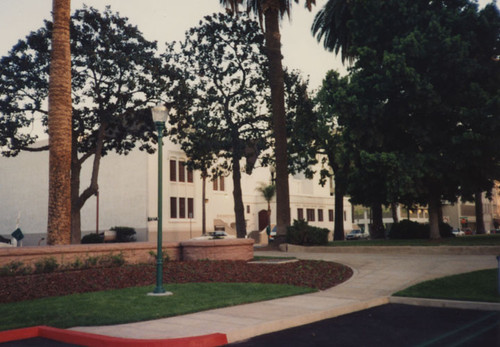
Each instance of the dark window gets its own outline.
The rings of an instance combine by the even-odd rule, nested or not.
[[[216,191],[218,190],[218,180],[217,178],[213,180],[213,190]]]
[[[170,200],[170,218],[177,218],[177,198],[173,197],[171,197]]]
[[[250,213],[250,205],[247,205],[247,213]]]
[[[187,182],[188,182],[192,183],[193,181],[193,171],[189,169],[187,169]]]
[[[179,162],[179,182],[185,182],[185,163],[183,162]]]
[[[323,221],[323,209],[318,209],[318,221],[321,222]]]
[[[176,161],[174,160],[170,160],[170,181],[176,181]]]
[[[225,190],[224,181],[224,176],[221,176],[220,179],[219,189],[220,191],[224,191]]]
[[[186,198],[179,198],[179,218],[186,218]]]
[[[334,211],[333,209],[329,209],[328,212],[329,217],[329,221],[332,222],[334,221]]]
[[[308,209],[306,210],[307,216],[307,221],[315,221],[315,210],[313,209]]]
[[[304,215],[303,210],[302,208],[298,208],[297,211],[297,219],[300,220],[304,220]]]
[[[194,218],[194,202],[193,198],[187,198],[188,206],[188,218]]]

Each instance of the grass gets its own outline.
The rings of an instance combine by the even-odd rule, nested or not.
[[[500,234],[488,234],[486,235],[478,235],[444,238],[439,240],[421,239],[408,239],[368,240],[336,241],[329,242],[329,246],[408,246],[500,246]]]
[[[473,272],[445,277],[417,284],[394,294],[396,296],[414,297],[438,299],[463,300],[467,301],[500,302],[500,297],[498,293],[498,269],[488,269]]]
[[[106,325],[126,323],[156,319],[217,308],[314,292],[311,288],[286,285],[247,283],[188,283],[186,284],[170,284],[165,286],[166,290],[175,293],[171,296],[157,297],[146,296],[148,292],[153,292],[154,286],[140,287],[46,298],[21,302],[0,304],[0,331],[38,325],[46,325],[59,328],[66,328],[76,326]]]

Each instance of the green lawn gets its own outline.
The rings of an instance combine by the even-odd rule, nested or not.
[[[61,328],[66,328],[74,326],[107,325],[149,320],[201,311],[211,309],[308,293],[316,291],[312,288],[284,285],[245,283],[189,283],[185,284],[170,284],[165,286],[166,290],[175,293],[171,296],[155,297],[146,294],[153,291],[154,286],[131,288],[47,298],[21,302],[0,304],[0,331],[30,326],[45,325]]]
[[[439,299],[443,299],[492,302],[500,302],[500,297],[498,294],[498,269],[488,269],[462,274],[450,276],[420,283],[394,294],[396,296],[415,297]]]
[[[500,246],[500,234],[489,234],[487,235],[476,235],[445,238],[439,240],[419,239],[414,239],[404,240],[400,239],[382,240],[352,240],[329,242],[329,246],[483,246],[487,245],[496,246]]]

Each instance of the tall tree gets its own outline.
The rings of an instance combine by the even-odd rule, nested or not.
[[[71,157],[72,121],[71,94],[71,63],[70,40],[70,0],[53,0],[53,15],[54,29],[52,35],[52,52],[50,60],[50,74],[48,111],[49,141],[49,190],[47,240],[48,245],[65,244],[70,244],[71,226],[71,184],[70,179]]]
[[[285,103],[284,98],[284,75],[282,63],[280,21],[285,15],[289,16],[291,9],[292,1],[288,0],[220,0],[221,4],[231,7],[231,13],[238,14],[239,6],[245,3],[247,12],[251,12],[257,16],[261,22],[265,23],[264,28],[265,36],[266,54],[268,58],[269,70],[269,81],[271,89],[271,99],[273,120],[272,121],[275,141],[276,167],[276,189],[277,211],[277,243],[283,242],[286,235],[286,229],[290,222],[290,207],[288,173],[288,162]],[[316,0],[305,0],[305,6],[310,10]],[[297,4],[300,1],[294,0]]]
[[[324,6],[316,15],[313,23],[311,27],[312,34],[317,38],[318,42],[323,41],[324,48],[330,51],[334,51],[337,56],[340,52],[342,62],[348,61],[352,63],[354,58],[354,53],[351,49],[352,39],[348,27],[348,21],[352,18],[349,7],[350,0],[328,0]]]
[[[73,13],[71,25],[73,113],[72,134],[69,138],[71,147],[71,227],[65,231],[71,231],[72,244],[80,242],[80,210],[88,199],[97,193],[100,159],[111,151],[127,155],[139,142],[139,149],[152,152],[154,143],[153,126],[148,106],[160,100],[172,102],[171,93],[179,90],[175,72],[167,65],[163,66],[160,58],[156,56],[156,43],[145,40],[137,28],[129,24],[127,19],[111,12],[109,8],[103,13],[91,8],[84,8]],[[46,22],[44,27],[34,32],[14,46],[9,55],[2,58],[0,66],[0,113],[6,117],[0,118],[0,143],[3,147],[3,155],[13,156],[23,150],[34,150],[32,144],[38,139],[29,132],[34,121],[39,118],[43,125],[47,125],[47,111],[44,107],[49,92],[48,71],[50,48],[50,36],[53,30],[52,22]],[[85,162],[93,158],[91,179],[88,186],[80,192],[80,173]]]
[[[496,154],[483,156],[482,152],[490,153],[499,145],[494,143],[492,132],[498,129],[498,87],[491,89],[492,82],[498,86],[498,67],[492,59],[498,52],[498,11],[492,4],[479,12],[475,3],[464,0],[451,2],[443,1],[397,1],[371,2],[352,0],[349,7],[351,19],[349,27],[352,41],[351,50],[357,58],[351,73],[351,82],[354,86],[352,95],[357,97],[358,111],[351,119],[346,119],[346,129],[365,153],[365,158],[374,163],[401,163],[399,170],[412,182],[412,186],[400,198],[407,206],[409,201],[421,204],[428,204],[431,228],[431,238],[439,238],[439,217],[442,198],[453,201],[462,193],[460,188],[472,183],[466,176],[476,164],[486,181],[497,175],[498,161]],[[485,73],[492,77],[483,79]]]
[[[177,56],[180,69],[184,69],[186,82],[194,94],[190,108],[185,112],[179,112],[171,117],[171,123],[174,127],[173,132],[178,138],[183,148],[191,158],[192,162],[200,158],[190,149],[204,147],[205,158],[218,158],[213,176],[217,177],[222,172],[232,171],[234,206],[237,236],[241,238],[246,237],[246,226],[242,196],[241,181],[241,171],[250,174],[261,151],[268,146],[267,139],[269,135],[268,117],[265,108],[266,97],[269,93],[265,69],[267,57],[262,52],[264,39],[256,23],[250,19],[241,17],[237,18],[222,14],[214,14],[203,19],[198,27],[188,30],[185,41],[181,43],[181,53]],[[242,158],[246,159],[245,168],[240,167]]]

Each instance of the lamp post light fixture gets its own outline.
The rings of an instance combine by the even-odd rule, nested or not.
[[[163,266],[162,243],[162,169],[162,136],[169,110],[166,106],[159,104],[152,108],[152,115],[158,134],[158,198],[157,205],[158,209],[157,216],[157,251],[156,282],[156,286],[153,292],[147,295],[155,295],[159,296],[170,295],[173,293],[166,291],[163,287]]]

